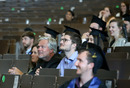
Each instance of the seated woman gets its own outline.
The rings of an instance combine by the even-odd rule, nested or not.
[[[120,12],[116,14],[116,17],[124,18],[130,15],[129,12],[130,14],[129,9],[129,3],[125,2],[121,2],[120,7]]]
[[[38,44],[37,43],[33,45],[31,52],[32,52],[30,61],[29,65],[29,69],[27,73],[28,74],[30,74],[33,70],[35,67],[38,60],[38,53],[37,46]],[[11,70],[10,68],[8,72],[11,74],[23,75],[24,74],[21,70],[16,67],[12,67]]]
[[[109,28],[110,36],[111,36],[109,44],[110,47],[125,46],[126,40],[125,36],[124,38],[123,28],[122,30],[123,22],[123,21],[119,19],[114,19],[110,21]]]
[[[106,22],[106,28],[108,26],[109,22],[113,19],[115,19],[114,15],[111,8],[109,7],[105,7],[103,11],[102,9],[99,13],[99,16],[98,17],[102,19],[102,20]]]

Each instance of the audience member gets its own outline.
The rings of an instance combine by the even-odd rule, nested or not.
[[[125,18],[127,16],[129,16],[129,12],[130,14],[129,9],[129,3],[125,2],[121,2],[120,7],[120,13],[118,13],[117,12],[116,17]]]
[[[92,51],[88,49],[89,50],[85,49],[81,49],[79,52],[79,54],[77,58],[77,60],[75,64],[77,68],[77,72],[76,73],[80,75],[78,78],[75,78],[70,81],[69,81],[59,87],[62,88],[106,88],[105,84],[97,77],[94,76],[94,75],[98,69],[95,67],[101,64],[100,63],[96,63],[97,59],[99,59],[99,58],[95,52],[93,54]]]
[[[27,74],[28,74],[32,73],[30,72],[33,71],[36,66],[36,65],[38,61],[38,53],[37,46],[38,44],[37,43],[33,45],[32,48],[31,53],[31,57],[29,65],[29,68]],[[11,74],[23,75],[24,74],[21,70],[16,67],[12,67],[11,70],[10,68],[8,72]]]
[[[105,30],[106,26],[106,22],[105,22],[101,19],[96,16],[93,16],[92,20],[91,20],[89,32],[84,33],[82,36],[82,44],[84,41],[88,41],[89,36],[92,31],[92,30],[96,30],[100,31],[101,39],[102,37],[103,42],[107,41],[107,36],[108,38],[107,32]]]
[[[63,37],[65,34],[65,32],[73,32],[79,35],[80,36],[81,36],[80,31],[74,28],[64,25],[65,29],[62,34]],[[61,54],[64,58],[65,55],[63,51],[65,51],[60,49],[59,54]]]
[[[75,15],[73,11],[69,10],[68,10],[65,16],[65,17],[67,21],[72,21],[73,20]]]
[[[24,48],[25,49],[20,52],[22,53],[25,54],[23,53],[27,54],[31,54],[31,52],[30,52],[35,40],[35,34],[34,36],[33,32],[30,32],[28,31],[22,34],[22,44]]]
[[[57,55],[57,44],[55,39],[50,37],[41,37],[39,38],[38,49],[38,54],[39,60],[37,65],[35,69],[36,70],[33,70],[32,74],[34,75],[36,72],[36,75],[39,75],[40,69],[45,68],[56,68],[57,66],[60,62],[62,58],[58,53]]]
[[[106,22],[106,28],[108,26],[110,21],[113,19],[115,19],[114,15],[111,8],[109,7],[105,7],[103,11],[102,9],[99,13],[99,16],[98,17],[102,19],[102,20]]]
[[[61,61],[57,67],[57,69],[60,69],[61,71],[61,76],[64,76],[64,69],[76,69],[76,66],[73,64],[76,62],[78,54],[78,51],[77,51],[81,43],[81,39],[79,35],[77,33],[73,32],[66,31],[64,35],[62,35],[60,45],[60,49],[64,51],[65,55],[65,56]]]
[[[122,46],[125,46],[126,40],[124,36],[124,33],[122,28],[124,23],[123,22],[122,20],[118,19],[114,19],[110,21],[109,29],[111,37],[112,37],[112,40],[110,40],[110,45],[109,43],[110,47]]]
[[[97,62],[98,63],[100,63],[100,65],[98,65],[98,69],[102,69],[109,70],[109,66],[108,66],[106,58],[104,53],[102,49],[100,49],[102,48],[97,45],[93,43],[84,42],[82,45],[82,47],[93,50],[98,56],[99,58]],[[101,62],[102,61],[104,62]]]

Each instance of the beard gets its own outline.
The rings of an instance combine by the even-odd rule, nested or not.
[[[24,44],[24,49],[27,50],[27,49],[30,45],[31,44],[26,44],[25,46]]]

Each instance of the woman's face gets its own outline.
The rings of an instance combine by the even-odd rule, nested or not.
[[[125,3],[121,3],[121,10],[124,14],[125,13],[127,8],[126,7]]]
[[[109,26],[110,35],[114,37],[118,35],[119,35],[120,31],[120,29],[117,25],[117,22],[111,22]]]
[[[66,14],[66,19],[67,21],[71,21],[73,18],[72,14],[70,14],[72,13],[68,11]]]
[[[35,63],[37,63],[38,59],[38,51],[36,45],[34,48],[33,46],[31,57],[32,57],[31,61]]]
[[[90,35],[89,38],[88,42],[90,43],[94,43],[94,39],[93,35]]]
[[[104,8],[104,15],[105,17],[109,17],[111,15],[110,11],[108,7]]]

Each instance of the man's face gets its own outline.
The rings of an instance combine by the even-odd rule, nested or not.
[[[69,21],[71,21],[73,18],[72,14],[70,14],[72,13],[68,11],[65,16],[66,16],[66,20]]]
[[[92,69],[91,66],[88,66],[92,63],[88,63],[87,58],[86,60],[88,53],[88,51],[83,51],[85,52],[80,53],[77,58],[77,62],[76,60],[75,65],[77,68],[77,72],[76,73],[80,75],[83,74],[87,74],[85,73],[89,71],[89,69]]]
[[[32,41],[33,40],[28,37],[28,36],[24,36],[23,38],[22,36],[22,43],[25,48],[27,48],[31,45]]]
[[[60,49],[66,51],[70,51],[72,47],[72,42],[69,35],[63,35],[61,38],[60,45]]]
[[[53,51],[49,49],[48,44],[48,40],[41,40],[38,45],[38,57],[46,61],[48,61],[47,58],[51,56],[50,55],[52,52]]]

